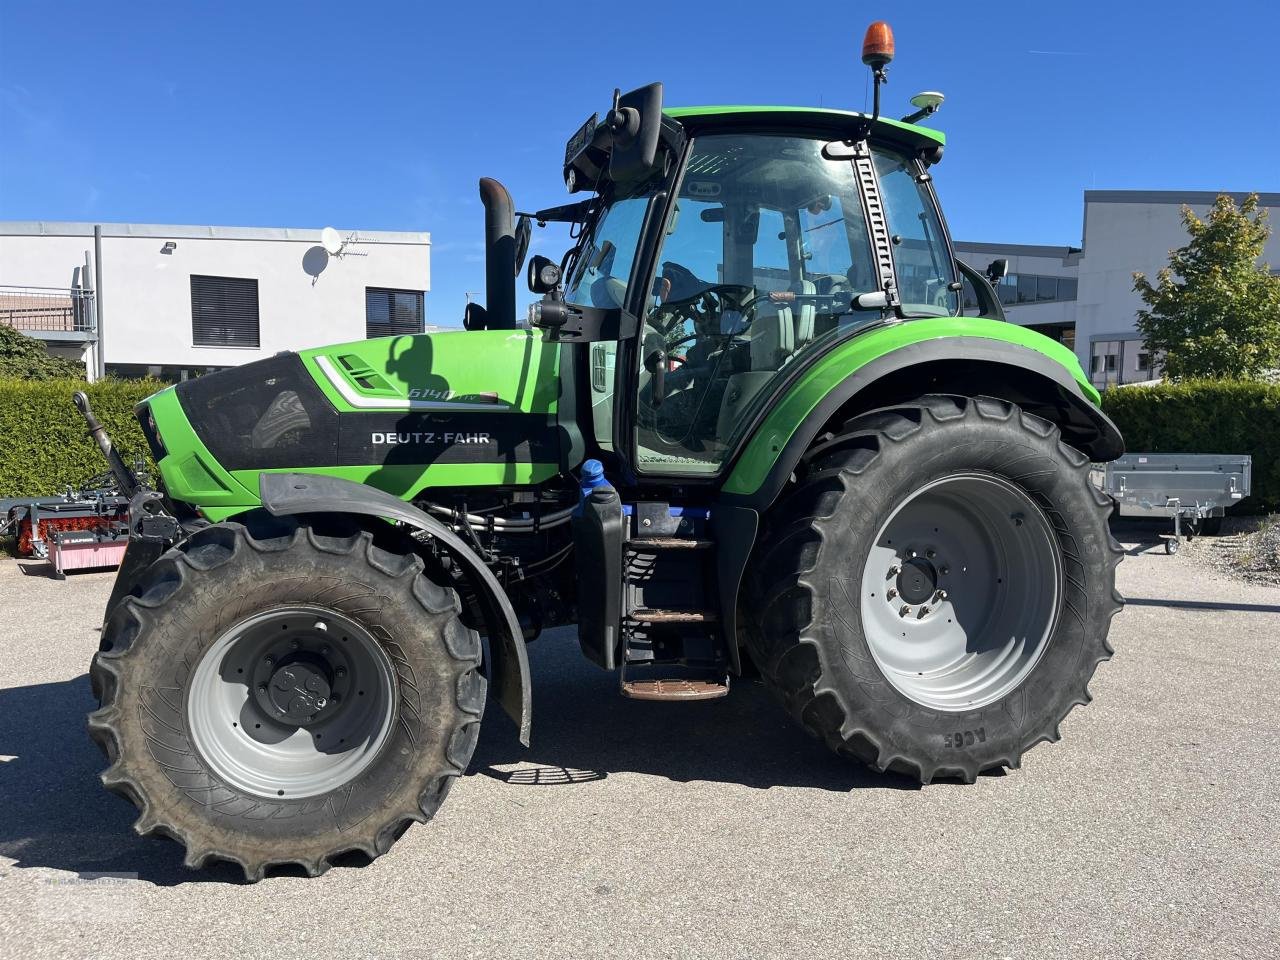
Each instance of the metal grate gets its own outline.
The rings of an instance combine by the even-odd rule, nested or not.
[[[421,291],[366,287],[366,334],[370,338],[387,336],[421,334],[424,330],[424,293]]]
[[[254,279],[191,275],[191,289],[193,342],[197,346],[224,346],[256,348],[260,346],[258,280]]]

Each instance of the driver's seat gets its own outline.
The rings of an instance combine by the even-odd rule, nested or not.
[[[796,338],[792,307],[784,304],[771,304],[772,310],[766,308],[759,311],[751,326],[750,343],[751,371],[778,370],[795,349]]]

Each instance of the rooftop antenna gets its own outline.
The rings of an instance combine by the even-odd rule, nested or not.
[[[359,256],[367,256],[367,253],[358,253],[348,248],[359,241],[358,232],[351,232],[344,239],[334,227],[325,227],[321,232],[321,245],[330,256],[340,258],[350,255]]]
[[[914,112],[902,118],[902,122],[914,124],[931,116],[938,111],[945,98],[941,92],[933,91],[926,91],[913,96],[910,101],[911,105],[919,109]]]

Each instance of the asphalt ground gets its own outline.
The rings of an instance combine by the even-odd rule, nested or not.
[[[1131,553],[1118,570],[1129,605],[1112,626],[1116,656],[1093,680],[1094,703],[1066,719],[1061,743],[1032,750],[1018,772],[922,788],[842,762],[791,725],[760,686],[743,680],[725,700],[675,705],[627,701],[616,695],[615,680],[582,660],[570,632],[549,633],[530,647],[536,694],[533,749],[520,750],[503,716],[489,712],[473,763],[432,824],[412,828],[386,856],[367,867],[340,866],[316,881],[288,875],[245,886],[231,869],[187,873],[174,844],[132,834],[133,808],[100,788],[102,758],[83,730],[92,705],[86,671],[112,575],[84,573],[56,583],[40,567],[0,559],[0,957],[408,957],[1280,957],[1280,805],[1274,775],[1280,732],[1280,589],[1233,581],[1193,558],[1164,555],[1154,527],[1127,523],[1117,530]]]

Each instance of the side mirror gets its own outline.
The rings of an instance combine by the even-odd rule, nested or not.
[[[662,117],[663,88],[661,83],[652,83],[619,97],[608,121],[614,132],[613,148],[609,160],[609,177],[615,182],[628,182],[647,175],[655,165]]]
[[[535,294],[546,294],[555,290],[559,284],[561,277],[560,267],[548,258],[540,255],[534,255],[529,262],[527,274],[528,289]]]
[[[527,215],[521,215],[518,220],[514,231],[515,245],[515,266],[514,273],[518,276],[523,267],[530,243],[532,228],[531,218]]]
[[[999,258],[990,262],[985,271],[986,276],[993,286],[997,285],[1001,279],[1008,275],[1009,271],[1009,264],[1007,259],[1003,258]]]

